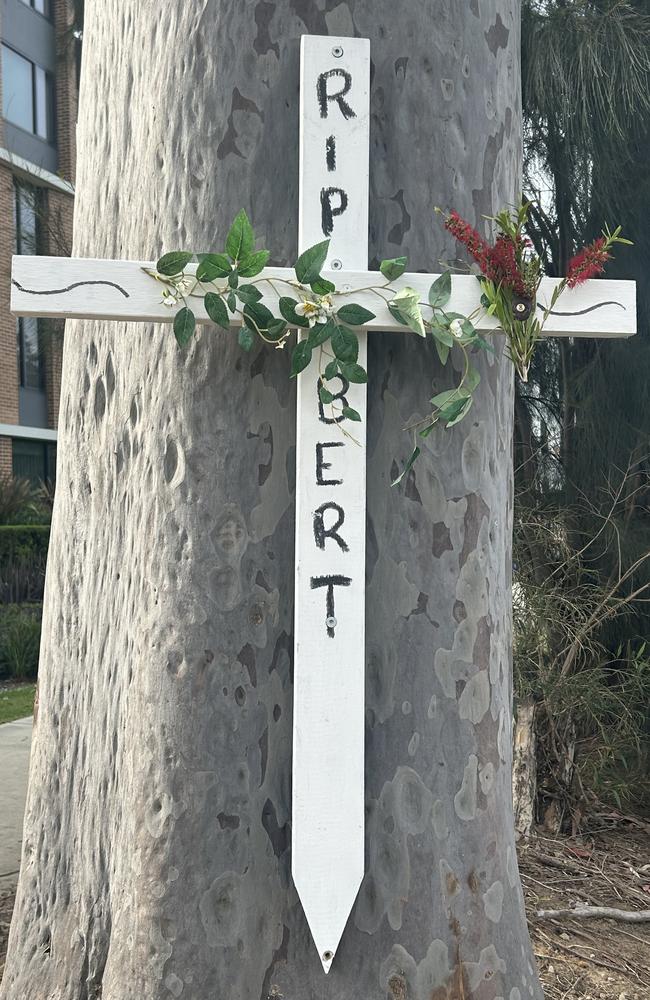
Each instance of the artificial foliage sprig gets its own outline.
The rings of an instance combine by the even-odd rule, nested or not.
[[[446,215],[444,224],[446,229],[463,245],[480,268],[481,273],[478,277],[482,287],[481,302],[487,313],[498,320],[500,330],[506,334],[509,355],[521,380],[527,381],[531,361],[545,324],[563,292],[601,274],[615,244],[630,244],[629,240],[622,238],[620,225],[612,232],[607,226],[600,237],[580,250],[569,262],[566,275],[555,287],[548,307],[537,304],[537,295],[544,272],[541,259],[533,251],[531,241],[524,235],[531,203],[523,203],[513,211],[506,209],[487,219],[495,223],[497,237],[492,245],[454,211]]]

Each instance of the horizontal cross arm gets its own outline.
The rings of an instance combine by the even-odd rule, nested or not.
[[[163,303],[161,295],[163,287],[142,269],[155,267],[153,263],[116,260],[99,260],[56,257],[13,256],[11,310],[19,316],[101,319],[172,323],[175,311]],[[545,324],[544,336],[563,337],[627,337],[636,333],[636,287],[633,281],[592,280],[563,294]],[[406,273],[381,292],[372,289],[385,281],[379,272],[357,271],[324,273],[346,296],[337,299],[337,305],[348,301],[358,303],[376,315],[365,327],[370,331],[403,331],[407,330],[390,313],[386,303],[399,288],[410,286],[417,290],[423,303],[427,303],[429,288],[436,274]],[[277,316],[279,296],[299,297],[294,271],[286,268],[267,268],[252,280],[263,294],[263,303]],[[452,294],[446,310],[464,315],[473,314],[480,306],[480,284],[472,275],[453,275]],[[543,278],[537,300],[542,307],[548,304],[558,279]],[[199,323],[209,323],[201,297],[187,300]],[[498,324],[481,310],[473,325],[484,331],[493,330]]]

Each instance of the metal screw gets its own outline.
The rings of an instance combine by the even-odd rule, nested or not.
[[[331,269],[334,270],[341,270],[343,266],[342,261],[339,259],[333,259],[331,262]]]
[[[332,55],[336,58],[340,58],[343,56],[344,52],[343,48],[340,46],[334,46],[332,49]]]
[[[333,958],[333,954],[332,952],[328,950],[323,953],[323,960],[329,962]]]
[[[329,616],[326,620],[326,626],[329,628],[335,628],[337,624],[337,620],[334,616]]]
[[[343,291],[348,292],[352,290],[352,286],[348,284],[347,284],[343,286]]]

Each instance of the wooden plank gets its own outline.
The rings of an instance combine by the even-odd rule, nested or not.
[[[11,299],[11,312],[21,316],[107,319],[172,323],[174,311],[162,304],[160,286],[143,271],[143,267],[153,268],[155,263],[32,256],[13,256]],[[590,281],[574,290],[565,290],[555,309],[571,316],[549,316],[544,335],[558,337],[626,337],[636,334],[636,284],[631,281],[599,279]],[[345,272],[325,272],[352,299],[377,314],[365,329],[396,332],[405,330],[391,315],[383,299],[371,291],[354,291],[383,281],[379,273],[347,268]],[[449,310],[468,315],[479,307],[480,289],[476,278],[466,275],[453,275]],[[287,294],[287,285],[280,291],[283,282],[296,281],[293,270],[285,268],[266,268],[256,280],[264,294],[264,303],[278,316],[278,294]],[[396,290],[409,285],[419,290],[423,303],[435,274],[407,273],[390,285]],[[543,305],[548,303],[558,279],[544,278],[541,285],[538,301]],[[487,331],[495,329],[496,321],[483,315],[477,321],[477,328]],[[210,322],[201,304],[195,300],[197,321],[204,324]],[[603,302],[609,304],[584,313]],[[273,280],[276,290],[267,282]]]
[[[360,413],[362,423],[351,421],[319,404],[319,367],[313,363],[297,380],[296,533],[292,867],[293,878],[324,969],[328,973],[362,880],[364,871],[365,548],[366,510],[366,387],[334,380],[327,386]],[[367,266],[369,113],[369,40],[361,39],[304,36],[301,45],[301,106],[299,240],[300,250],[331,237],[329,264],[340,272]],[[360,333],[359,363],[366,367],[367,335]]]

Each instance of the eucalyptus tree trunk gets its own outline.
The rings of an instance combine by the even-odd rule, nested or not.
[[[421,460],[399,490],[389,480],[411,448],[402,425],[423,413],[432,390],[448,380],[426,343],[405,335],[371,335],[369,399],[367,677],[367,875],[330,974],[325,978],[290,879],[294,400],[285,352],[240,353],[235,337],[208,328],[180,355],[167,328],[77,321],[67,329],[56,508],[48,573],[42,661],[22,868],[1,1000],[213,1000],[379,1000],[526,1000],[540,997],[525,921],[515,855],[511,801],[510,593],[512,369],[501,357],[479,359],[482,380],[472,414],[452,431],[429,436]],[[518,2],[394,2],[155,3],[150,0],[94,1],[86,10],[75,233],[75,254],[153,259],[164,248],[206,249],[220,238],[237,209],[244,205],[279,264],[295,260],[297,223],[298,41],[302,32],[368,35],[372,44],[371,253],[374,258],[408,253],[413,267],[430,269],[457,250],[432,218],[434,203],[456,208],[475,220],[516,198],[520,158]]]

